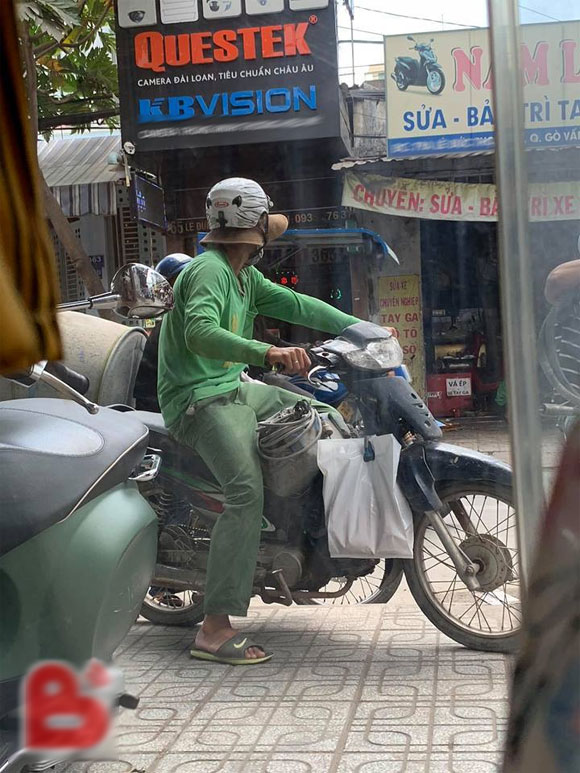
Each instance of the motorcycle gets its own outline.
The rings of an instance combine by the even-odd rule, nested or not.
[[[397,481],[414,514],[415,542],[413,560],[392,561],[382,600],[390,598],[404,574],[414,598],[426,616],[444,633],[469,648],[507,652],[516,649],[521,616],[511,468],[487,456],[441,443],[441,428],[407,380],[391,374],[403,361],[399,344],[384,328],[365,322],[348,327],[339,337],[312,348],[309,353],[315,365],[309,376],[312,380],[321,369],[339,374],[349,393],[347,399],[353,409],[352,435],[393,434],[402,446]],[[166,591],[146,598],[140,613],[154,624],[194,625],[203,618],[203,592],[212,526],[224,508],[222,494],[200,458],[170,437],[160,414],[137,411],[137,417],[149,427],[152,446],[161,451],[163,462],[157,480],[142,486],[142,492],[156,510],[160,525],[159,550],[153,585]],[[354,582],[372,573],[377,560],[334,559],[329,555],[320,475],[305,493],[281,497],[266,483],[262,535],[254,582],[254,593],[267,603],[306,604],[346,597]],[[324,590],[332,580],[338,589]]]
[[[411,57],[397,57],[394,71],[391,76],[400,91],[405,91],[409,85],[426,86],[429,92],[434,95],[438,95],[444,90],[446,83],[443,71],[432,48],[433,38],[427,43],[417,43],[411,35],[406,37],[415,44],[409,48],[418,52],[419,59]]]
[[[442,632],[468,647],[491,651],[512,651],[517,646],[521,615],[517,545],[509,466],[481,454],[442,443],[440,427],[407,380],[392,375],[403,359],[399,343],[386,329],[364,321],[347,328],[340,336],[309,349],[314,366],[308,377],[314,382],[321,369],[337,374],[349,393],[343,402],[350,408],[350,433],[354,436],[393,434],[401,446],[397,481],[414,515],[414,550],[412,560],[393,560],[383,588],[385,601],[389,599],[405,574],[411,593],[424,613]],[[160,414],[138,411],[135,416],[148,427],[152,452],[163,457],[157,478],[140,484],[140,490],[157,514],[159,526],[157,562],[151,584],[156,590],[144,599],[140,614],[155,624],[192,626],[202,620],[205,577],[212,526],[224,508],[222,493],[203,463],[190,448],[179,445],[169,434]],[[267,603],[314,604],[346,597],[356,582],[363,582],[376,568],[377,560],[333,559],[329,553],[320,473],[305,492],[281,497],[266,481],[264,517],[253,591]],[[332,436],[332,421],[323,420]],[[118,410],[133,411],[130,406],[118,406]],[[83,346],[76,335],[75,346]]]
[[[89,380],[61,363],[42,362],[23,373],[10,375],[10,379],[28,389],[42,382],[68,399],[31,398],[0,401],[0,591],[2,598],[2,634],[0,638],[0,772],[47,769],[63,759],[19,750],[19,712],[21,680],[32,666],[43,660],[60,660],[79,668],[95,658],[107,663],[137,617],[155,567],[157,540],[157,516],[137,487],[156,478],[160,457],[148,453],[148,430],[135,415],[122,416],[83,397]],[[115,280],[113,292],[85,301],[85,307],[101,306],[116,309],[128,316],[137,317],[167,310],[171,289],[164,279],[144,267],[127,267]],[[134,709],[139,701],[124,692],[121,674],[117,674],[114,687],[116,705]],[[155,296],[161,279],[165,284],[161,305]]]

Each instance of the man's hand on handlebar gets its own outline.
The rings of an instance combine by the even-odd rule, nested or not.
[[[291,375],[295,374],[306,375],[311,364],[311,361],[305,350],[299,347],[286,347],[282,348],[274,346],[267,351],[265,358],[267,363],[273,366],[278,364],[284,372]]]

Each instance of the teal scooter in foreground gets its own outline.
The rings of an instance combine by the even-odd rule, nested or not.
[[[58,363],[43,363],[12,378],[27,387],[41,381],[70,399],[30,398],[0,402],[0,595],[2,612],[0,630],[0,772],[46,769],[62,759],[35,756],[18,749],[20,685],[23,676],[40,660],[61,660],[80,668],[94,657],[107,663],[137,617],[155,568],[157,541],[157,517],[138,490],[138,482],[155,478],[160,458],[147,454],[148,430],[136,417],[98,406],[82,395],[87,379]],[[114,307],[126,317],[148,317],[166,311],[172,304],[171,289],[162,277],[143,265],[122,268],[113,283],[113,292],[74,305]],[[121,682],[115,685],[115,704],[134,707],[137,700],[125,694]]]

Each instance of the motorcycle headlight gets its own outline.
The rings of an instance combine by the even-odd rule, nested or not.
[[[378,372],[393,369],[401,365],[403,361],[403,353],[400,345],[398,341],[394,336],[390,338],[377,340],[370,343],[363,349],[358,349],[354,351],[344,353],[343,357],[350,366],[358,369],[367,370]]]

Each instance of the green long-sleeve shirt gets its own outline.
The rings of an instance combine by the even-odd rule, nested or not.
[[[158,397],[166,425],[170,427],[178,420],[192,402],[233,391],[239,385],[240,375],[246,365],[263,365],[270,345],[252,339],[254,320],[258,314],[336,334],[358,320],[315,298],[301,294],[267,280],[256,267],[246,267],[239,273],[239,281],[226,257],[216,250],[209,250],[196,258],[179,276],[174,287],[175,303],[173,310],[165,317],[161,330],[159,352]]]

